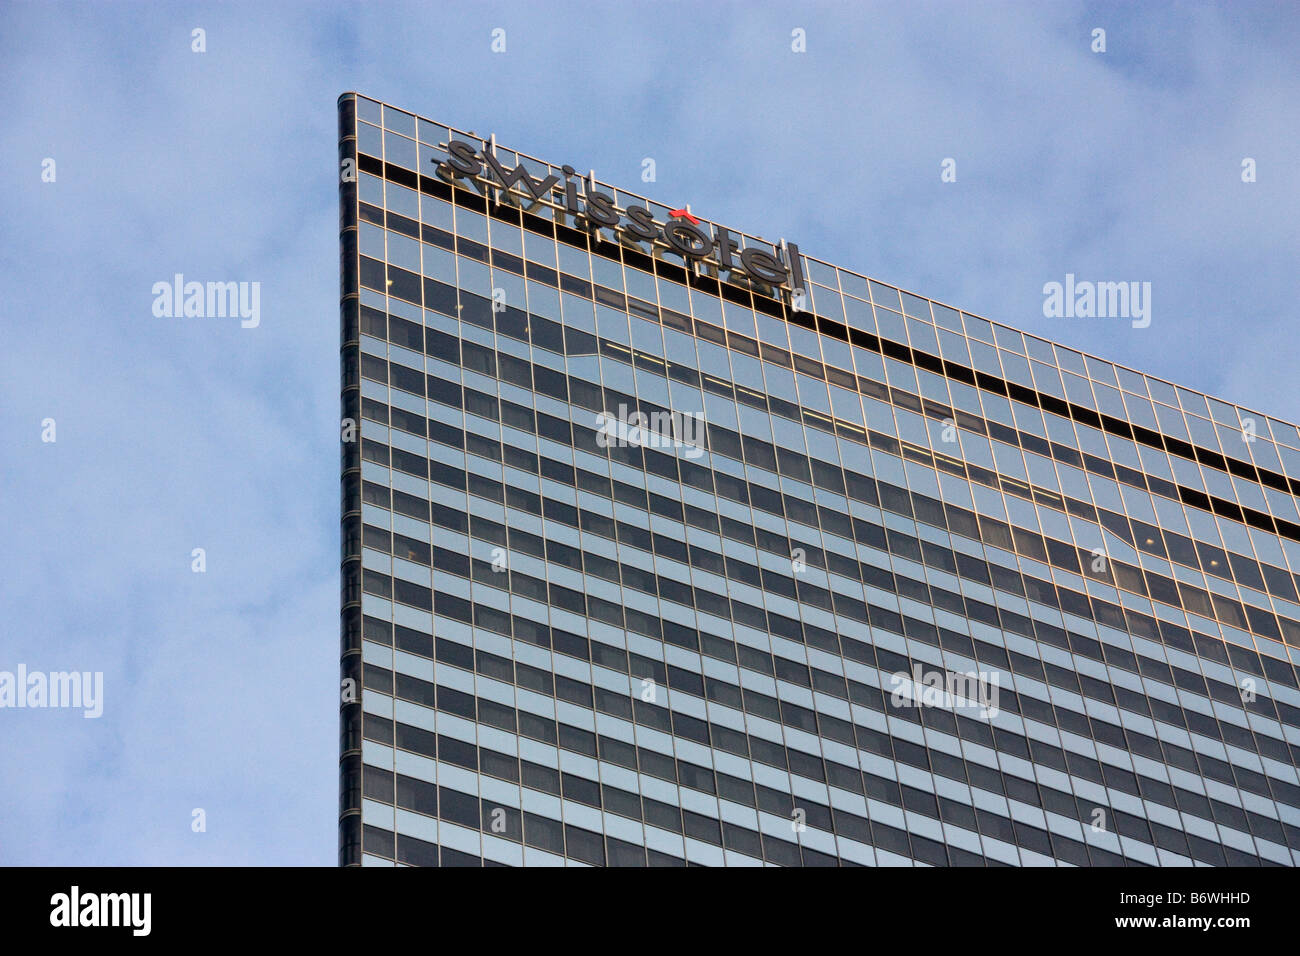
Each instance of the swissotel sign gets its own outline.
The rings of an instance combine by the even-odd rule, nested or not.
[[[563,192],[565,209],[575,217],[582,215],[592,227],[606,227],[621,231],[634,240],[662,240],[683,257],[697,261],[714,255],[721,268],[729,272],[740,270],[762,283],[802,291],[805,285],[797,245],[785,244],[788,265],[777,256],[757,248],[741,249],[726,228],[715,225],[715,234],[711,236],[689,212],[677,210],[671,222],[659,224],[645,206],[630,206],[620,215],[613,197],[594,190],[585,180],[581,206],[574,168],[567,165],[561,168],[566,177],[562,185],[559,176],[552,174],[541,180],[535,179],[521,164],[512,170],[505,169],[490,150],[479,152],[469,143],[453,140],[447,145],[449,158],[438,164],[438,172],[447,178],[478,177],[490,182],[485,170],[490,170],[497,185],[509,189],[520,185],[538,202],[555,192]]]

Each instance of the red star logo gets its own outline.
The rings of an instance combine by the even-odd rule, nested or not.
[[[676,218],[684,218],[695,225],[699,225],[701,221],[691,213],[688,206],[683,208],[670,211],[669,215]]]

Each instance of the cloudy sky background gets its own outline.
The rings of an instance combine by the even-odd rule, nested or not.
[[[1297,253],[1300,228],[1300,12],[1285,4],[655,4],[73,5],[10,3],[0,15],[0,71],[8,105],[0,133],[6,180],[1,208],[0,521],[11,544],[0,560],[0,669],[104,671],[105,716],[89,721],[76,711],[0,711],[0,864],[333,864],[336,856],[338,461],[336,96],[350,88],[581,170],[754,234],[796,240],[805,253],[1287,420],[1297,420]],[[1082,279],[1151,281],[1154,321],[1139,331],[1120,319],[1044,319],[1042,285],[1072,272]],[[194,280],[260,281],[262,324],[153,318],[151,286],[180,272]],[[641,188],[642,158],[655,158],[659,182]],[[207,53],[190,52],[192,28],[206,29]],[[1090,51],[1092,28],[1106,29],[1107,53]],[[1242,158],[1256,159],[1258,182],[1241,182]],[[193,548],[206,549],[207,573],[190,572]],[[956,159],[957,182],[940,182],[940,162]],[[506,53],[490,52],[491,30],[506,30]],[[57,182],[41,183],[41,161],[56,160]],[[793,29],[806,30],[807,53],[791,52]],[[206,811],[207,832],[191,832],[193,809]],[[45,418],[56,420],[57,442],[40,441]]]

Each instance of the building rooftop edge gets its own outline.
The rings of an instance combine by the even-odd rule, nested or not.
[[[1237,402],[1191,386],[1174,382],[1074,347],[981,315],[901,286],[879,280],[849,268],[810,255],[800,250],[801,257],[819,264],[895,290],[988,323],[993,326],[1074,352],[1084,357],[1177,389],[1183,389],[1251,414],[1269,419],[1294,429],[1300,434],[1300,423],[1242,405]],[[358,97],[463,135],[468,139],[486,143],[488,138],[447,124],[380,99],[368,96],[355,90],[349,90],[339,94],[338,103],[349,97]],[[520,157],[557,169],[556,165],[527,153],[496,144],[498,148],[506,149]],[[731,232],[775,246],[776,242],[754,233],[728,227]],[[621,187],[614,187],[620,192],[659,206],[668,205]],[[915,319],[919,317],[906,316]]]

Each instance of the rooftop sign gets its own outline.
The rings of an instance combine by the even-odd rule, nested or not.
[[[594,189],[594,184],[584,180],[581,195],[573,166],[562,166],[563,180],[556,173],[538,180],[521,164],[512,169],[505,168],[490,149],[479,150],[464,141],[452,140],[447,145],[448,158],[437,165],[438,174],[446,180],[471,177],[508,190],[517,189],[539,202],[550,200],[558,192],[568,213],[585,221],[590,229],[608,228],[622,233],[632,241],[661,241],[690,262],[711,258],[726,272],[738,271],[763,284],[785,288],[799,294],[805,285],[797,245],[784,243],[784,261],[781,249],[771,253],[759,248],[742,248],[725,227],[715,225],[712,232],[686,208],[673,211],[669,222],[657,222],[648,208],[640,205],[629,206],[620,213],[613,197]]]

